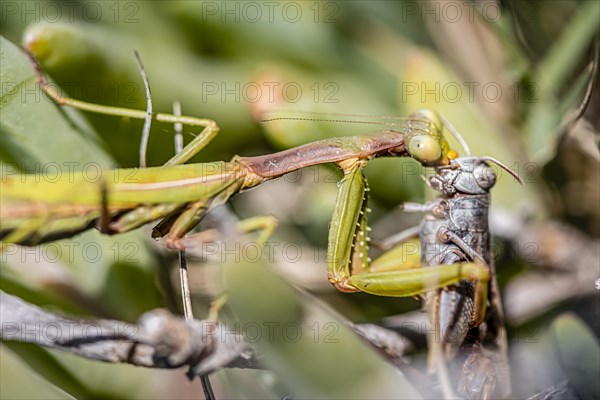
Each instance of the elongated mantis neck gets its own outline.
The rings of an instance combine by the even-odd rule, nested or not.
[[[351,159],[368,160],[379,157],[390,156],[409,156],[404,144],[404,134],[397,132],[389,131],[373,136],[361,136],[334,138],[311,143],[268,155],[249,157],[237,157],[232,160],[244,166],[256,175],[265,179],[272,179],[309,166],[328,163],[338,163]]]

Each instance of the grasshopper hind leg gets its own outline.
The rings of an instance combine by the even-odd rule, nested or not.
[[[445,357],[451,360],[457,354],[476,318],[475,285],[471,282],[463,280],[451,286],[439,289],[430,293],[430,296],[436,297],[434,301],[427,301],[432,305],[431,314],[439,327],[440,341]],[[446,256],[441,264],[452,264],[462,262],[458,254],[451,252]]]

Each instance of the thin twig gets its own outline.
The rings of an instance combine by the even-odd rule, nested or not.
[[[223,368],[239,368],[262,369],[261,363],[262,355],[244,341],[242,336],[213,321],[194,320],[189,322],[162,309],[153,310],[142,315],[137,324],[114,320],[85,320],[50,313],[15,296],[0,291],[0,340],[23,342],[68,352],[92,360],[114,363],[125,363],[143,367],[170,369],[189,366],[188,376],[205,375]],[[393,353],[396,358],[402,357],[407,345],[406,338],[393,332],[386,334],[387,329],[361,325],[351,326],[374,347]]]
[[[146,116],[143,127],[142,136],[139,153],[139,163],[140,167],[145,168],[146,166],[146,156],[148,145],[153,112],[152,100],[151,95],[150,87],[147,75],[140,56],[137,50],[134,50],[134,52],[138,65],[139,70],[142,77],[146,93],[147,107],[146,112]]]
[[[186,321],[190,322],[194,320],[192,307],[191,296],[185,250],[179,250],[179,261],[180,283],[182,295],[182,301],[184,314]],[[211,382],[208,374],[204,374],[200,376],[201,383],[203,390],[204,396],[206,400],[215,400],[215,397]],[[175,136],[174,137],[175,153],[178,154],[183,150],[183,126],[180,122],[176,122],[174,125]],[[173,115],[177,116],[181,116],[181,105],[177,100],[173,104]]]
[[[38,84],[43,91],[48,96],[59,105],[69,105],[80,110],[117,117],[123,117],[137,119],[146,119],[148,115],[146,111],[137,110],[111,106],[107,106],[94,103],[90,103],[63,96],[61,92],[55,84],[48,82],[44,76],[38,61],[31,53],[26,52],[32,63]],[[205,128],[197,136],[201,136],[209,129],[214,133],[206,137],[204,143],[208,143],[218,131],[218,127],[213,120],[188,116],[178,116],[158,112],[151,115],[152,120],[165,123],[180,123],[191,126],[199,126]]]
[[[182,296],[182,300],[184,316],[187,322],[192,321],[194,319],[193,315],[189,282],[185,250],[179,250],[179,263],[180,281]]]
[[[69,352],[88,359],[114,363],[126,363],[144,367],[171,369],[189,365],[191,375],[203,375],[222,368],[259,368],[255,353],[244,341],[242,337],[211,321],[186,321],[161,309],[145,313],[136,324],[113,320],[84,320],[60,316],[43,310],[16,297],[0,291],[0,338],[4,341],[14,341],[32,343],[45,347]]]
[[[178,155],[183,149],[183,124],[180,122],[174,122],[174,129],[175,133],[174,140],[175,151]],[[181,106],[180,102],[176,100],[173,104],[173,115],[177,116],[181,116],[182,112],[181,110]]]
[[[194,319],[192,307],[187,266],[185,254],[185,250],[179,250],[179,262],[180,284],[181,288],[183,309],[184,315],[187,321],[191,321]],[[183,128],[181,123],[174,123],[175,139],[174,138],[175,145],[175,153],[178,154],[183,150],[182,132]],[[181,116],[181,104],[176,100],[173,104],[173,115],[177,116]]]

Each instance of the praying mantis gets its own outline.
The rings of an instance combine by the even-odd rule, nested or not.
[[[472,291],[467,297],[474,303],[470,310],[454,310],[447,301],[442,311],[451,314],[457,311],[470,329],[477,329],[486,319],[486,313],[497,313],[497,303],[488,306],[488,293],[492,287],[493,301],[498,302],[494,273],[487,260],[473,255],[483,250],[479,249],[451,262],[426,260],[424,268],[405,268],[400,261],[394,268],[381,268],[378,259],[371,261],[368,256],[369,244],[367,216],[369,210],[367,206],[369,187],[362,171],[371,160],[381,157],[411,157],[425,166],[436,168],[436,177],[453,172],[462,174],[464,161],[450,147],[443,134],[444,129],[455,135],[466,149],[466,144],[450,123],[431,110],[422,109],[404,118],[382,122],[389,128],[372,135],[326,139],[268,155],[249,157],[235,156],[232,160],[193,164],[184,164],[208,144],[219,132],[218,126],[213,120],[159,113],[152,114],[151,119],[161,122],[180,123],[203,128],[200,134],[162,167],[108,170],[103,172],[100,183],[78,178],[72,180],[46,179],[35,174],[4,176],[1,181],[0,216],[2,223],[0,238],[4,243],[33,245],[72,236],[93,227],[108,235],[125,232],[159,220],[151,235],[156,238],[164,237],[167,248],[182,250],[194,245],[194,235],[188,235],[209,211],[239,193],[302,168],[325,163],[335,163],[343,172],[330,228],[327,255],[327,272],[329,280],[335,288],[343,292],[362,291],[376,295],[396,297],[423,296],[429,298],[445,288],[469,283]],[[142,119],[147,117],[146,112],[96,105],[63,97],[38,71],[38,81],[44,92],[58,103],[93,112]],[[247,231],[261,231],[262,242],[275,228],[272,219],[256,218],[240,222],[240,229]],[[439,306],[429,306],[438,331],[442,320]],[[455,184],[449,181],[437,188],[443,191]],[[438,363],[446,357],[437,350]],[[438,370],[442,372],[445,366],[438,364]]]
[[[35,174],[3,176],[0,215],[3,222],[0,238],[7,243],[33,245],[70,236],[96,226],[100,231],[109,234],[126,232],[153,221],[162,220],[153,230],[153,237],[166,237],[167,248],[178,249],[185,247],[183,239],[198,223],[209,209],[223,203],[236,194],[304,167],[327,163],[335,163],[347,174],[354,175],[362,170],[370,159],[381,157],[410,156],[425,165],[447,164],[456,153],[451,150],[442,133],[443,121],[432,110],[421,110],[396,123],[387,122],[391,128],[374,135],[327,139],[268,155],[253,157],[235,157],[229,162],[184,164],[206,146],[219,132],[219,126],[212,120],[158,113],[151,115],[155,121],[203,127],[202,132],[162,167],[108,170],[103,172],[100,184],[88,181],[80,176],[70,179],[47,179]],[[123,117],[145,119],[146,112],[96,105],[63,97],[57,89],[46,81],[38,67],[38,83],[48,96],[60,104],[65,104],[82,110]]]

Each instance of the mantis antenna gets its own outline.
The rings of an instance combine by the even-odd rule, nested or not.
[[[452,134],[459,143],[464,150],[467,156],[471,156],[471,150],[462,136],[454,127],[450,122],[440,115],[441,116],[439,116],[443,123],[451,134]]]

